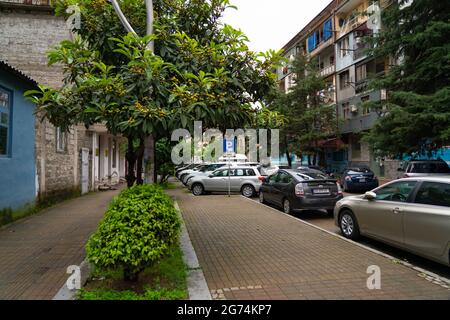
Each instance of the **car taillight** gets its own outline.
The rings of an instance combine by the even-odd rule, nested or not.
[[[343,192],[339,183],[340,182],[336,182],[338,193],[339,194],[343,194]]]
[[[300,183],[295,186],[295,195],[299,197],[304,196],[305,194],[303,187],[304,186]]]
[[[262,176],[259,176],[258,179],[259,180],[263,182],[264,182],[266,178]]]

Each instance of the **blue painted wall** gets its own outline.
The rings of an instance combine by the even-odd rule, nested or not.
[[[12,92],[12,110],[10,114],[10,135],[9,156],[0,156],[0,209],[7,208],[17,209],[25,205],[33,203],[36,197],[36,181],[35,148],[35,118],[34,113],[35,105],[24,99],[23,93],[30,88],[24,81],[9,73],[0,69],[0,86],[8,91]]]

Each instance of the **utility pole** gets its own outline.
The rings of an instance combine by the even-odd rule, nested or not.
[[[144,139],[144,183],[156,183],[156,176],[155,169],[156,164],[155,153],[155,139],[153,133]],[[153,35],[153,23],[154,19],[153,4],[153,0],[145,0],[146,10],[146,31],[147,35]],[[122,24],[127,31],[128,32],[137,35],[137,34],[130,24],[125,16],[121,10],[117,0],[110,0]],[[147,49],[154,53],[154,39],[148,43]]]

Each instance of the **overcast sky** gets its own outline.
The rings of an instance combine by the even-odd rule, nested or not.
[[[241,29],[248,37],[250,41],[249,46],[251,50],[258,51],[266,51],[269,49],[279,50],[291,39],[309,22],[329,4],[332,0],[230,0],[231,4],[237,6],[239,10],[229,9],[224,14],[223,21],[237,29]]]

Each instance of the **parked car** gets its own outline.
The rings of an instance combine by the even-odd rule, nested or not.
[[[244,165],[237,165],[232,168],[224,167],[216,170],[211,174],[207,176],[196,176],[188,180],[188,187],[194,195],[198,196],[203,194],[206,192],[227,192],[229,187],[231,192],[239,192],[246,197],[252,197],[258,192],[264,178],[261,175],[257,168]]]
[[[197,167],[201,165],[202,164],[192,163],[194,164],[189,164],[185,166],[183,166],[179,168],[175,171],[175,175],[178,179],[179,176],[179,173],[185,170],[189,170]]]
[[[417,177],[422,176],[431,176],[446,175],[450,175],[450,168],[446,162],[442,160],[417,160],[413,161],[408,161],[404,167],[405,168],[399,168],[398,172],[402,174],[397,178]]]
[[[260,189],[259,197],[260,203],[270,203],[281,207],[285,213],[291,213],[292,211],[306,209],[325,209],[329,214],[333,214],[334,205],[343,197],[342,191],[337,181],[328,177],[320,171],[308,169],[301,170],[280,170],[266,179]]]
[[[348,238],[355,239],[362,235],[384,242],[449,266],[450,252],[450,177],[418,177],[396,180],[391,182],[363,195],[346,197],[337,203],[334,212],[335,223],[340,228],[343,235]]]
[[[221,163],[216,163],[205,165],[201,167],[197,170],[189,172],[185,175],[180,177],[181,182],[185,185],[186,185],[188,180],[193,177],[199,175],[206,176],[210,174],[217,169],[227,165],[227,163],[223,162]]]
[[[379,186],[378,180],[374,173],[369,168],[365,167],[351,167],[345,169],[342,174],[340,180],[340,184],[344,191],[349,192],[358,191],[363,192],[374,189]]]

